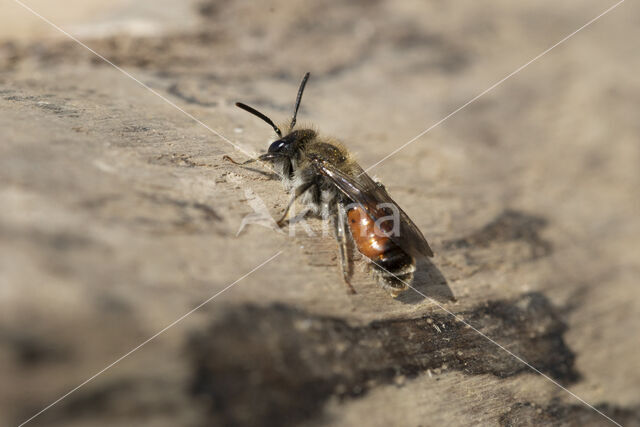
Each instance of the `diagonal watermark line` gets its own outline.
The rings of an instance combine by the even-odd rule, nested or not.
[[[478,99],[516,74],[541,57],[620,5],[626,0],[621,0],[558,42],[500,80],[443,118],[379,161],[365,169],[363,173],[368,171],[406,147]],[[280,255],[281,250],[270,258],[176,320],[92,376],[76,387],[65,394],[19,425],[21,427],[34,419],[130,355],[224,292],[249,275]],[[186,111],[126,71],[95,51],[67,32],[19,0],[13,0],[18,4],[56,29],[149,91],[240,151],[249,156],[252,156],[239,146]],[[402,282],[452,316],[515,358],[613,423],[619,426],[621,425],[560,384],[531,365],[521,358],[466,322],[431,298],[427,296],[398,278]],[[380,266],[383,270],[388,271],[384,267]]]
[[[223,135],[200,120],[164,96],[141,81],[131,74],[91,48],[75,37],[54,23],[31,8],[20,0],[13,0],[18,4],[36,16],[92,53],[96,56],[122,73],[173,107],[223,140],[250,158],[256,157],[256,153],[249,153],[241,147],[230,140]],[[282,178],[284,178],[282,174],[273,168],[269,163],[258,159],[258,161],[264,165],[270,170]]]
[[[430,302],[452,316],[458,321],[470,328],[483,337],[528,367],[532,370],[551,382],[561,389],[568,393],[576,399],[596,412],[617,426],[622,427],[619,423],[614,420],[574,393],[553,379],[536,368],[520,357],[473,326],[460,317],[443,306],[434,299],[426,295],[397,276],[376,262],[371,259],[371,262],[394,277],[401,282],[422,296]]]
[[[258,270],[281,254],[282,250],[278,252],[218,292],[177,319],[135,347],[93,375],[83,382],[60,397],[17,426],[22,427],[70,395],[96,378],[159,336],[223,293],[251,274]]]
[[[94,50],[72,35],[27,5],[19,0],[14,0],[14,2],[18,4],[48,24],[74,41],[102,60],[110,65],[164,101],[171,106],[178,110],[191,119],[204,127],[212,133],[237,149],[249,157],[253,157],[253,155],[245,150],[241,147],[224,136],[220,133],[180,107],[172,101],[167,98],[141,81],[130,73],[117,65],[99,53]]]
[[[582,30],[590,25],[622,4],[626,0],[621,0],[568,35],[518,68],[501,79],[450,113],[443,118],[426,129],[401,146],[396,149],[380,160],[366,168],[362,173],[366,173],[381,163],[405,148],[420,138],[433,129],[438,126],[463,109],[513,76],[520,72],[531,64],[545,55],[555,48],[569,39]]]
[[[171,323],[164,328],[105,367],[74,388],[66,393],[20,424],[19,427],[23,426],[54,406],[67,397],[99,376],[138,350],[217,297],[251,274],[265,265],[280,255],[283,251],[278,251],[277,253],[229,285]],[[149,91],[205,128],[249,157],[253,157],[253,155],[231,141],[220,133],[192,115],[158,92],[147,85],[125,70],[103,56],[54,23],[37,12],[20,0],[13,0],[18,4],[98,57]]]

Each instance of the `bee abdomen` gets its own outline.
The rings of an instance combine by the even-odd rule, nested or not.
[[[408,289],[409,285],[413,279],[415,268],[415,264],[413,258],[406,253],[398,246],[393,243],[393,247],[384,254],[381,259],[370,265],[380,284],[394,297],[398,296],[402,292]]]
[[[403,251],[400,247],[393,243],[392,243],[388,249],[382,254],[377,261],[383,268],[392,272],[398,272],[400,273],[408,267],[413,265],[413,259]]]
[[[371,266],[381,285],[394,297],[406,289],[413,278],[413,273],[415,269],[415,264],[413,259],[388,237],[378,229],[375,223],[361,207],[354,207],[347,212],[348,222],[352,237],[359,251],[372,261]]]

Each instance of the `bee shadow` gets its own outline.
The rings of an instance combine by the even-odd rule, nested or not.
[[[414,277],[411,283],[411,288],[399,295],[396,300],[406,304],[416,304],[422,301],[426,298],[431,298],[442,303],[450,302],[456,300],[451,289],[448,284],[446,279],[438,268],[429,259],[424,259],[417,262]]]

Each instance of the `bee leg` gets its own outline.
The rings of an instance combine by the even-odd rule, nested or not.
[[[254,162],[258,159],[250,159],[246,161],[242,162],[239,162],[226,155],[225,154],[222,158],[223,160],[228,161],[236,165],[242,166],[243,165]]]
[[[246,165],[259,161],[267,162],[278,158],[270,153],[266,153],[256,158],[250,159],[243,162],[239,162],[226,155],[222,159],[231,163],[239,166],[244,169],[259,173],[265,176],[269,179],[277,179],[282,177],[282,174],[279,173],[272,168],[270,168],[273,173],[269,173]]]
[[[310,182],[296,187],[286,208],[282,216],[276,223],[281,229],[286,223],[287,217],[290,209],[298,198],[308,190],[313,184],[313,182]]]
[[[312,213],[312,209],[306,208],[303,210],[298,214],[292,218],[289,218],[283,221],[283,225],[287,225],[294,224],[305,219],[308,214]]]
[[[347,216],[344,207],[341,203],[336,203],[336,213],[333,218],[334,230],[340,253],[340,263],[343,277],[348,293],[355,294],[356,292],[350,282],[351,274],[351,261],[349,257],[347,229],[348,225],[347,220]]]
[[[270,161],[284,157],[286,157],[280,153],[266,153],[261,155],[256,158],[250,159],[243,162],[238,162],[227,155],[224,155],[222,158],[223,160],[228,161],[234,164],[241,166],[258,161],[264,161],[262,162]]]

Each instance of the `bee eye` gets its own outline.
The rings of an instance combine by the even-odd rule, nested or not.
[[[273,142],[269,147],[268,152],[276,152],[283,151],[287,149],[288,143],[281,140],[280,140]]]

